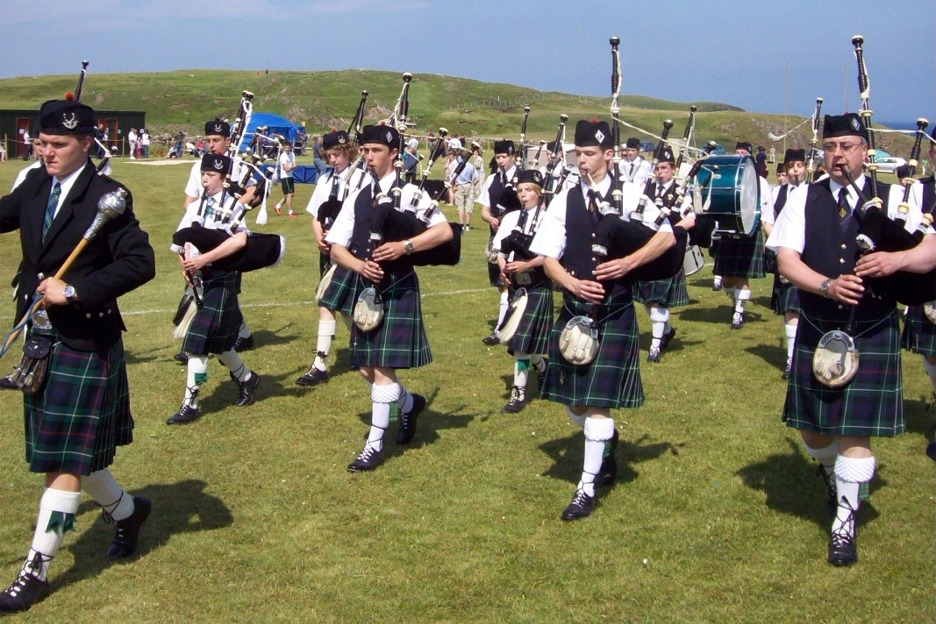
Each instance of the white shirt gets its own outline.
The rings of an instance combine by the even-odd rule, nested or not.
[[[201,183],[201,159],[198,159],[193,165],[185,189],[185,193],[188,197],[197,198],[201,196],[203,187]],[[248,166],[239,158],[234,158],[232,166],[232,179],[236,180],[240,180],[243,174],[244,168]],[[256,182],[255,183],[252,177],[248,180],[247,187],[255,186]]]
[[[493,180],[501,175],[501,170],[488,176],[483,185],[479,195],[476,201],[486,207],[491,208],[491,202],[489,192]],[[517,169],[515,165],[510,167],[505,173],[505,180],[509,183],[516,174]]]
[[[176,231],[189,227],[196,223],[207,229],[217,229],[228,230],[231,224],[222,222],[224,214],[238,211],[234,215],[235,219],[243,209],[239,208],[234,197],[229,194],[220,192],[213,195],[204,197],[203,201],[192,202],[187,208],[178,226]],[[206,217],[208,201],[214,202],[215,218]],[[247,232],[246,226],[241,222],[232,233]],[[180,253],[183,248],[173,243],[170,247],[171,252]],[[194,256],[200,253],[193,245]],[[220,202],[223,194],[225,202]],[[204,200],[206,206],[202,205]],[[201,209],[202,214],[198,215]],[[224,207],[219,209],[219,205]]]
[[[44,167],[44,163],[40,160],[37,160],[30,165],[24,168],[18,173],[12,186],[11,191],[16,189],[25,179],[29,172],[40,167]]]
[[[551,203],[530,247],[530,252],[560,260],[564,252],[567,240],[565,227],[568,197],[570,193],[581,192],[587,203],[588,187],[581,183],[577,186],[562,191]],[[623,217],[629,219],[637,207],[643,190],[639,184],[624,183],[622,189]],[[660,213],[652,201],[648,201],[644,210],[644,222],[652,224]],[[611,179],[607,175],[597,186],[596,190],[604,196],[610,188]],[[665,219],[659,230],[665,232],[672,232],[672,226]]]
[[[786,203],[766,243],[767,247],[776,251],[782,246],[801,254],[805,245],[805,208],[808,185],[803,185],[789,195]],[[912,232],[916,231],[922,219],[920,204],[911,193],[910,208],[904,226],[907,231]],[[902,199],[903,187],[896,185],[891,185],[887,201],[889,218],[895,219],[898,209],[898,205]],[[845,187],[853,210],[860,207],[861,203],[853,187]],[[833,197],[837,200],[842,185],[833,180],[829,180]],[[864,188],[866,178],[863,174],[856,182],[859,187]],[[931,225],[927,230],[928,235],[935,233]]]
[[[292,178],[293,174],[292,169],[287,171],[285,167],[290,167],[295,165],[295,155],[292,151],[288,152],[284,151],[280,154],[278,161],[279,167],[279,178]]]
[[[332,188],[332,184],[337,171],[333,169],[327,177],[319,179],[315,186],[312,196],[306,210],[310,214],[317,219],[319,207],[329,198]],[[358,190],[366,177],[362,169],[356,168],[349,173],[347,169],[342,174],[338,174],[337,198],[340,200],[346,196],[345,188],[349,187],[348,192]],[[345,182],[343,174],[351,174],[349,180]]]
[[[518,227],[521,215],[525,212],[528,213],[526,219],[523,230],[524,235],[532,232],[536,224],[534,221],[534,215],[537,221],[542,221],[545,216],[546,212],[544,207],[540,207],[537,215],[537,207],[528,209],[509,211],[503,218],[492,242],[493,249],[499,252],[501,251],[501,243],[510,233]]]
[[[68,195],[76,180],[85,167],[95,167],[89,160],[84,167],[80,167],[75,171],[63,178],[54,177],[50,191],[49,200],[51,197],[51,190],[57,181],[60,186],[60,192],[55,212],[53,218],[58,215],[65,199]]]
[[[428,227],[447,222],[446,217],[424,191],[414,207],[411,203],[419,190],[415,185],[405,184],[401,190],[400,212],[411,212],[418,215],[421,220],[426,223]],[[366,180],[361,189],[352,192],[343,203],[341,210],[326,238],[326,242],[348,247],[351,241],[354,224],[354,205],[359,193],[370,186]],[[391,172],[380,180],[378,193],[383,192],[389,192],[396,180],[396,172]],[[428,223],[424,215],[431,206]]]
[[[653,173],[651,163],[646,160],[640,155],[632,161],[625,158],[620,161],[621,180],[627,182],[638,184],[645,184],[647,179],[651,177]]]
[[[806,188],[808,185],[803,182],[799,183],[801,184],[795,185],[788,183],[784,185],[777,186],[772,192],[771,201],[768,207],[764,209],[761,215],[761,219],[763,223],[774,224],[776,220],[776,202],[780,191],[784,186],[787,187],[787,203],[793,192]]]

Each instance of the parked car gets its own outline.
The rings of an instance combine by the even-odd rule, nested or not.
[[[908,164],[904,158],[888,156],[886,157],[876,157],[877,171],[881,173],[894,173],[898,167]]]

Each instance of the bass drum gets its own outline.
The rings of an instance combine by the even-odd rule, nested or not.
[[[683,271],[687,277],[696,273],[704,267],[705,263],[705,259],[703,253],[698,245],[689,245],[686,250],[683,263]]]
[[[760,202],[760,186],[754,159],[749,155],[738,155],[734,156],[709,156],[697,177],[703,200],[700,217],[704,219],[713,219],[716,223],[715,232],[749,236],[753,236],[760,224],[759,206]]]

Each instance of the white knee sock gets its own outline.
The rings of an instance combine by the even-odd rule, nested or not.
[[[219,360],[228,368],[232,375],[236,378],[238,382],[244,382],[251,378],[251,371],[247,369],[239,355],[232,349],[219,355]]]
[[[585,445],[582,478],[577,486],[590,496],[595,495],[594,480],[601,467],[606,442],[612,438],[614,430],[614,419],[588,417],[584,424]]]
[[[751,290],[748,288],[735,288],[735,312],[743,314],[746,301],[751,300]]]
[[[798,325],[788,323],[784,325],[785,330],[787,357],[789,361],[793,356]]]
[[[509,306],[509,296],[506,290],[500,294],[499,312],[498,317],[497,326],[498,328],[502,324],[507,311]]]
[[[319,370],[324,371],[328,370],[327,360],[331,346],[336,334],[336,321],[332,320],[320,320],[318,323],[318,334],[315,359],[312,365]]]
[[[107,468],[105,468],[82,478],[81,482],[83,491],[91,497],[113,520],[118,522],[132,516],[134,509],[133,497],[124,491]]]
[[[515,352],[514,355],[515,360],[514,365],[514,386],[523,389],[527,385],[528,373],[530,366],[529,354],[519,352]]]
[[[402,387],[397,382],[386,385],[372,385],[372,422],[368,437],[367,445],[378,451],[382,451],[384,434],[389,427],[390,411],[391,404],[398,401],[402,395]]]
[[[805,449],[808,455],[820,462],[827,474],[831,477],[834,473],[835,465],[838,454],[839,445],[837,439],[826,447],[814,448],[804,444]]]
[[[875,457],[859,458],[853,458],[839,455],[835,464],[835,473],[838,502],[837,512],[832,527],[832,532],[844,532],[852,536],[855,536],[854,515],[860,506],[860,484],[870,482],[874,474],[875,468]]]
[[[242,338],[246,338],[251,336],[251,332],[247,324],[245,319],[243,319],[238,332],[238,337]],[[238,307],[240,310],[240,304],[238,301]]]
[[[651,348],[660,348],[662,338],[665,332],[665,327],[669,319],[669,309],[656,304],[652,304],[647,307],[652,325],[651,335],[652,334]]]
[[[60,548],[64,533],[73,529],[74,518],[79,506],[81,493],[46,488],[41,499],[35,532],[31,547],[22,571],[31,573],[43,581],[47,579],[48,567]]]
[[[207,372],[208,368],[208,356],[202,356],[189,355],[187,366],[187,374],[186,387],[183,405],[188,405],[192,407],[197,408],[199,394],[201,388],[206,382],[208,378]]]

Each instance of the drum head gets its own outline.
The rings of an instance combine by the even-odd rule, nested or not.
[[[760,190],[759,177],[756,171],[756,164],[750,156],[744,156],[741,162],[738,183],[739,203],[741,222],[744,234],[751,236],[755,234],[759,221],[758,209],[760,198]]]
[[[834,388],[842,387],[850,382],[857,372],[859,364],[859,354],[856,348],[852,337],[842,331],[837,330],[828,332],[822,336],[814,353],[812,365],[814,374],[819,382],[829,387]]]
[[[567,362],[574,365],[586,365],[591,363],[597,354],[599,347],[598,329],[591,318],[584,316],[576,316],[569,320],[560,335],[560,353]]]
[[[686,276],[690,276],[701,270],[705,264],[705,259],[703,253],[698,245],[691,245],[687,247],[684,257],[683,268]]]

